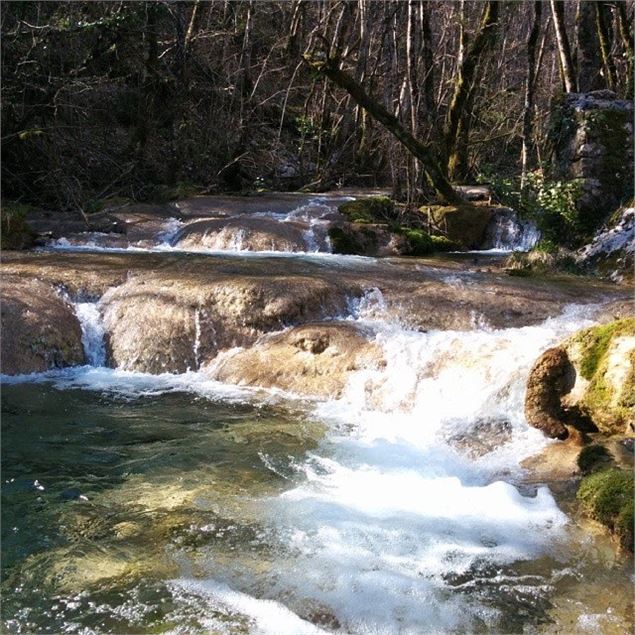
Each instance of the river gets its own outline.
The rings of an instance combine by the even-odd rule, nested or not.
[[[607,287],[563,282],[510,281],[481,258],[477,265],[459,255],[436,260],[374,259],[317,254],[183,253],[169,244],[129,248],[96,244],[92,235],[88,244],[55,243],[54,250],[8,260],[9,272],[55,271],[79,318],[87,365],[3,379],[2,426],[3,631],[10,633],[198,633],[296,635],[315,633],[624,633],[632,629],[632,563],[616,557],[606,537],[583,531],[545,484],[530,483],[521,462],[552,443],[524,421],[523,400],[528,371],[540,353],[579,328],[593,324],[606,302],[616,297]],[[360,285],[333,314],[320,317],[359,328],[381,353],[382,364],[348,371],[343,391],[326,397],[214,380],[202,362],[205,312],[195,310],[190,368],[158,374],[109,367],[100,287],[108,287],[122,256],[127,270],[193,272],[200,276],[231,275],[301,276]],[[75,284],[80,258],[87,269],[103,269],[108,283],[95,283],[82,295]],[[519,314],[516,294],[534,304],[535,314]],[[452,316],[440,318],[444,297],[457,304]],[[503,294],[509,302],[499,310],[491,308]]]

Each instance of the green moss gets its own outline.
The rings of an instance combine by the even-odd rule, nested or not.
[[[589,516],[605,525],[618,536],[622,545],[633,551],[633,493],[634,479],[633,474],[629,471],[616,468],[608,468],[585,477],[582,481],[577,496],[583,509]]]
[[[333,253],[348,255],[358,255],[364,253],[364,248],[360,241],[351,233],[346,231],[339,227],[331,227],[328,231],[328,235],[330,240]]]
[[[422,256],[430,254],[434,249],[434,244],[430,235],[426,232],[420,229],[409,229],[407,228],[402,230],[402,233],[406,239],[406,246],[404,250],[404,255],[415,256]]]
[[[32,206],[26,204],[9,202],[2,205],[0,212],[0,247],[3,249],[22,249],[32,245],[36,235],[27,223],[26,216],[33,209]]]
[[[197,187],[190,183],[184,182],[179,182],[174,185],[156,185],[150,190],[145,198],[151,202],[159,204],[190,197],[197,195],[199,191]]]
[[[604,325],[594,326],[581,332],[575,337],[574,341],[581,346],[581,356],[580,371],[582,376],[588,380],[592,380],[605,357],[612,339],[619,336],[629,334],[635,334],[635,318],[626,318]]]
[[[593,444],[583,448],[578,456],[577,463],[582,473],[587,474],[597,469],[601,466],[605,466],[606,463],[612,459],[611,454],[601,445],[597,444]]]
[[[346,202],[339,206],[339,212],[345,216],[349,221],[359,223],[388,223],[396,218],[394,203],[388,197],[370,197],[372,198],[360,199]]]

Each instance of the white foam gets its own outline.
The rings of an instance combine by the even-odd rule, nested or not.
[[[171,585],[190,593],[209,596],[214,602],[229,609],[249,618],[251,622],[250,634],[258,635],[324,635],[328,632],[302,619],[279,602],[266,599],[259,599],[232,589],[225,584],[212,580],[200,581],[189,579],[172,581]]]
[[[87,363],[92,366],[105,366],[106,362],[105,331],[97,302],[74,302],[73,304],[82,332],[82,342]]]

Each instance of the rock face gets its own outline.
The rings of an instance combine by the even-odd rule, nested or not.
[[[308,225],[298,222],[281,222],[272,218],[260,217],[245,217],[222,219],[204,220],[188,224],[178,233],[174,241],[174,246],[183,249],[239,250],[258,251],[280,251],[291,252],[306,251],[307,245],[303,233],[308,230]]]
[[[366,335],[353,325],[343,322],[327,322],[302,325],[264,338],[249,349],[222,356],[209,367],[208,371],[214,379],[235,384],[265,387],[273,387],[298,394],[314,397],[339,397],[346,384],[349,372],[366,367],[375,367],[382,362],[378,346],[367,339]]]
[[[634,432],[635,412],[635,318],[624,318],[610,323],[585,329],[575,334],[560,346],[546,351],[538,360],[532,370],[528,381],[525,405],[525,411],[528,422],[533,426],[543,430],[549,437],[562,439],[568,436],[567,425],[582,429],[596,429],[605,434],[628,434]]]
[[[626,207],[618,210],[611,218],[604,228],[596,234],[592,242],[580,249],[575,256],[577,263],[586,269],[592,269],[614,281],[619,282],[632,280],[635,266],[635,207]]]
[[[221,350],[250,344],[264,333],[329,315],[336,315],[344,311],[349,293],[355,294],[355,290],[341,285],[329,283],[318,277],[293,276],[261,277],[229,277],[208,281],[199,278],[189,284],[187,279],[145,276],[133,279],[106,293],[101,302],[111,365],[124,369],[154,373],[183,371],[198,368],[201,363],[214,357]]]
[[[81,329],[72,307],[48,284],[35,280],[27,280],[11,276],[3,276],[1,289],[1,315],[2,327],[1,350],[2,373],[10,375],[39,372],[54,368],[80,364],[85,360],[81,339]]]
[[[552,116],[551,137],[555,152],[554,178],[579,179],[582,193],[578,203],[581,218],[589,231],[598,227],[595,219],[602,219],[623,201],[633,195],[633,101],[619,100],[611,91],[604,90],[589,93],[567,94],[559,107],[554,109]]]

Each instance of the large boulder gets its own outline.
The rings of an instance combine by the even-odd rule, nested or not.
[[[213,378],[224,382],[243,385],[278,388],[293,393],[312,397],[335,398],[339,397],[346,385],[349,373],[361,368],[376,367],[382,362],[379,348],[365,333],[348,322],[323,322],[294,327],[283,332],[266,336],[252,347],[223,355],[210,365],[208,371]]]
[[[299,222],[282,222],[273,218],[246,216],[237,216],[232,218],[222,219],[203,220],[187,224],[176,236],[173,245],[181,249],[195,249],[298,252],[307,250],[307,243],[305,239],[305,233],[309,228],[308,224]]]
[[[1,372],[10,375],[40,372],[53,368],[75,365],[83,363],[84,357],[81,328],[72,306],[50,285],[34,279],[28,279],[4,275],[0,286],[2,335],[1,342]]]
[[[486,237],[486,231],[497,209],[486,204],[467,204],[459,206],[424,206],[420,210],[426,218],[430,231],[447,237],[452,242],[457,243],[467,249],[480,249]]]
[[[629,434],[634,432],[635,412],[635,318],[629,317],[579,331],[558,347],[548,350],[538,359],[531,372],[528,380],[525,404],[525,412],[529,424],[542,430],[550,437],[563,439],[570,435],[567,426],[585,430],[596,429],[605,434]]]
[[[594,231],[605,217],[622,202],[633,195],[633,101],[618,99],[611,91],[603,90],[587,93],[570,93],[565,95],[552,111],[550,137],[554,149],[553,176],[559,179],[576,179],[580,185],[581,194],[577,203],[584,230]]]
[[[317,277],[300,276],[225,276],[211,281],[200,277],[169,277],[158,275],[136,277],[106,293],[101,302],[111,365],[124,369],[154,373],[183,371],[197,368],[204,362],[214,357],[220,350],[249,345],[266,332],[276,331],[287,326],[343,313],[350,295],[361,295],[361,289],[346,286]]]

